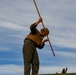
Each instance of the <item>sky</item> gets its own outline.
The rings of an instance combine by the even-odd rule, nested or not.
[[[47,27],[49,30],[50,31],[49,38],[53,48],[56,56],[54,57],[52,53],[51,49],[48,42],[46,43],[44,48],[42,49],[37,49],[39,55],[40,65],[39,74],[49,74],[58,72],[61,73],[62,69],[68,67],[68,71],[66,72],[71,73],[76,72],[76,0],[36,0],[41,16],[42,16],[45,27]],[[34,5],[33,0],[0,0],[0,75],[23,75],[24,70],[23,57],[22,51],[23,45],[24,44],[23,41],[25,37],[29,34],[30,30],[29,28],[32,23],[36,22],[39,18],[38,14],[37,13]],[[42,24],[39,24],[37,28],[40,30],[42,28]]]

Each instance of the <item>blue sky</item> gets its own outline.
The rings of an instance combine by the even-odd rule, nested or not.
[[[40,63],[40,68],[39,73],[52,73],[61,72],[63,68],[68,67],[68,72],[76,72],[76,0],[36,0],[38,6],[42,17],[45,25],[49,30],[50,31],[49,38],[51,42],[55,52],[56,56],[55,58],[52,53],[48,41],[45,46],[42,50],[37,49],[39,55]],[[33,0],[0,0],[0,75],[23,75],[23,57],[22,53],[23,41],[26,36],[27,36],[30,31],[29,27],[30,27],[31,24],[38,20],[39,17],[38,16],[35,8],[33,2]],[[41,29],[42,27],[42,26],[41,24],[36,28]]]

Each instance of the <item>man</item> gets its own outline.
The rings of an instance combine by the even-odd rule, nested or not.
[[[31,25],[30,28],[31,32],[29,34],[24,40],[23,51],[24,65],[24,75],[30,75],[30,71],[32,68],[32,75],[34,75],[38,74],[39,66],[39,61],[38,54],[36,50],[37,47],[40,49],[44,47],[46,41],[47,43],[48,39],[43,40],[43,38],[49,34],[49,30],[46,28],[42,28],[41,31],[38,31],[36,27],[38,26],[41,21],[42,23],[42,18],[39,18],[39,20]]]

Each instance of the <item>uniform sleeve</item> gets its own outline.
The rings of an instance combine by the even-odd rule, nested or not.
[[[31,32],[34,34],[37,32],[36,25],[37,27],[36,23],[33,23],[30,27]]]

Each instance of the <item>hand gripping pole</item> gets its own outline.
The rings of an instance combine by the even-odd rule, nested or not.
[[[38,14],[39,16],[40,18],[41,16],[39,11],[35,0],[33,0],[35,6]],[[48,35],[47,38],[49,41],[48,41],[52,51],[52,52],[55,57],[55,54],[52,46],[50,41]],[[42,22],[42,26],[45,28],[43,21]]]

